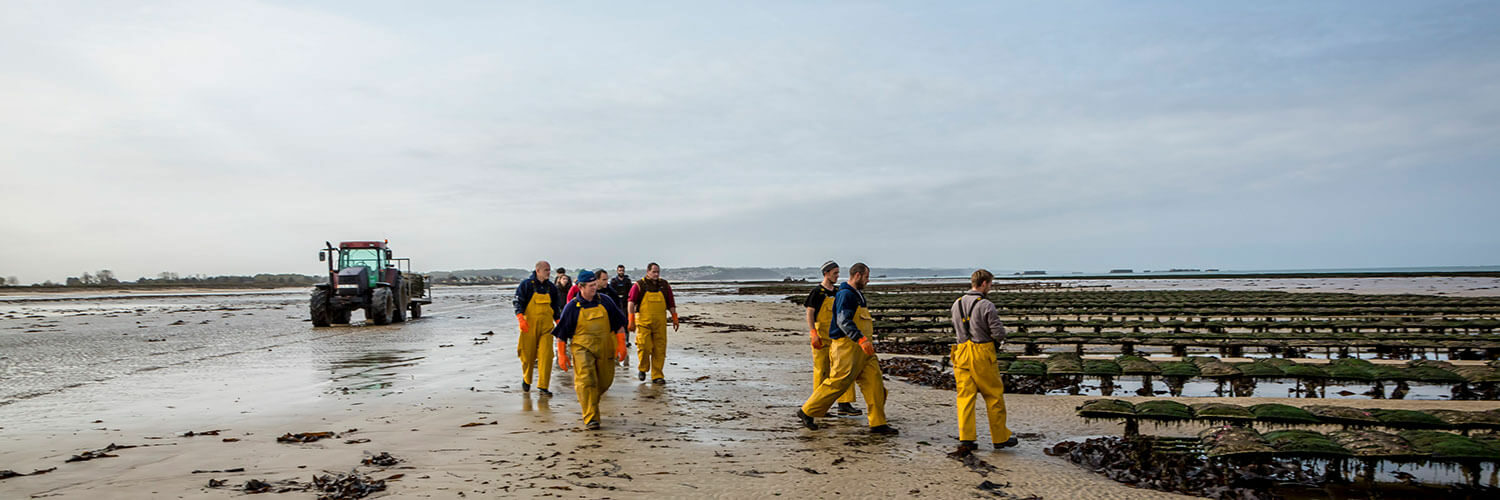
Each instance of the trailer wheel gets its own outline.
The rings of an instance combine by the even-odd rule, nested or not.
[[[310,302],[310,315],[314,327],[326,327],[330,326],[331,316],[329,312],[329,290],[319,288],[312,291]]]

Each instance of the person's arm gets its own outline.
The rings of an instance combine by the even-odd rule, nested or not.
[[[578,290],[578,285],[572,285],[567,295],[566,300],[570,302],[577,296]]]
[[[642,300],[644,292],[638,283],[632,285],[627,297],[628,305],[628,314],[635,315],[638,311],[638,305]]]
[[[817,311],[821,306],[821,302],[823,298],[821,288],[815,288],[804,301],[804,306],[807,310],[806,317],[807,324],[810,330],[816,331],[816,317]]]
[[[854,321],[858,306],[858,300],[853,292],[846,290],[840,290],[835,299],[835,320],[847,339],[857,341],[864,336],[866,332],[860,332]]]
[[[614,301],[607,298],[601,301],[606,310],[609,320],[611,331],[616,332],[623,332],[627,324],[626,318]]]
[[[553,285],[549,289],[550,302],[553,310],[554,322],[558,321],[560,319],[562,310],[564,305],[564,301],[561,296],[557,286]]]
[[[671,318],[673,331],[678,331],[679,325],[678,313],[675,304],[675,300],[669,283],[663,282],[663,294],[667,308]]]
[[[577,326],[578,306],[576,301],[570,301],[563,309],[556,326],[551,333],[558,341],[565,342],[569,341],[574,334]]]
[[[996,306],[988,300],[980,299],[984,302],[978,306],[985,318],[985,324],[988,325],[988,332],[991,339],[996,342],[1003,342],[1007,335],[1006,329],[998,318],[998,312]]]
[[[529,304],[532,293],[530,285],[530,279],[522,281],[518,286],[515,293],[515,297],[513,303],[515,310],[515,314],[524,314],[526,305]]]

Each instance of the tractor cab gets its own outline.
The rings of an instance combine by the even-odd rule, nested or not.
[[[341,242],[338,251],[337,271],[341,278],[349,276],[352,282],[355,274],[364,274],[363,282],[372,287],[376,285],[380,272],[391,265],[391,252],[383,241],[355,241],[353,242]]]

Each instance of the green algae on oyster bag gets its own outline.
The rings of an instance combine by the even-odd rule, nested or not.
[[[1374,409],[1369,411],[1382,425],[1393,428],[1412,429],[1421,428],[1426,429],[1447,427],[1446,423],[1437,417],[1421,411],[1389,409]]]
[[[1007,370],[1007,374],[1014,376],[1041,376],[1046,374],[1046,367],[1040,362],[1033,360],[1016,360],[1010,364]]]
[[[1329,437],[1317,432],[1305,430],[1279,430],[1266,433],[1263,436],[1278,454],[1284,454],[1302,456],[1310,455],[1323,456],[1353,456],[1350,451],[1337,444]]]
[[[1352,425],[1375,425],[1381,422],[1366,410],[1349,407],[1325,405],[1304,406],[1304,409],[1314,415],[1324,423],[1328,423]]]
[[[1216,426],[1202,430],[1199,435],[1207,456],[1212,457],[1253,454],[1268,454],[1277,451],[1261,435],[1252,428],[1228,426]]]
[[[1181,420],[1190,419],[1194,416],[1192,409],[1184,404],[1169,400],[1153,400],[1134,405],[1137,417],[1159,420]]]
[[[1448,427],[1458,429],[1500,429],[1500,414],[1483,411],[1468,411],[1441,409],[1437,410],[1423,410],[1427,413],[1443,421]]]
[[[1157,364],[1161,371],[1160,375],[1171,377],[1197,377],[1200,373],[1198,367],[1192,363],[1179,361],[1171,361]]]
[[[1493,460],[1500,459],[1500,448],[1486,442],[1455,434],[1440,431],[1424,430],[1408,430],[1399,432],[1399,436],[1409,442],[1415,450],[1425,455],[1430,455],[1435,458],[1456,459],[1476,459]]]
[[[1124,375],[1153,375],[1161,373],[1161,369],[1155,364],[1141,357],[1132,355],[1121,355],[1116,358],[1116,362],[1121,368]]]
[[[1398,458],[1423,456],[1424,454],[1412,447],[1410,443],[1397,435],[1365,429],[1349,429],[1331,432],[1326,435],[1335,443],[1359,457]]]
[[[1284,376],[1284,371],[1280,368],[1272,364],[1259,361],[1254,362],[1242,363],[1235,365],[1242,375],[1249,377],[1266,378],[1274,378]]]
[[[1136,412],[1134,405],[1127,401],[1114,399],[1098,399],[1087,401],[1077,409],[1078,416],[1086,418],[1118,418],[1135,416]]]
[[[1265,403],[1251,406],[1250,410],[1257,420],[1270,423],[1295,424],[1314,424],[1321,423],[1320,419],[1306,410],[1293,406],[1276,403]]]
[[[1465,382],[1464,378],[1453,372],[1438,366],[1427,364],[1417,364],[1417,362],[1413,362],[1401,372],[1399,380],[1442,383],[1450,383]]]
[[[1286,376],[1295,378],[1316,379],[1324,379],[1329,377],[1328,372],[1320,367],[1308,364],[1295,364],[1284,368],[1283,370]]]
[[[1368,361],[1354,358],[1337,359],[1328,365],[1327,372],[1330,378],[1350,380],[1357,380],[1366,381],[1374,379],[1373,368],[1373,364]]]
[[[1008,373],[1008,370],[1013,361],[1012,359],[997,359],[998,371],[999,373],[1004,374]]]
[[[1085,375],[1094,376],[1117,376],[1122,374],[1121,366],[1110,360],[1102,360],[1090,359],[1083,361],[1083,371]]]
[[[1244,421],[1255,420],[1255,415],[1247,409],[1241,406],[1231,404],[1210,402],[1208,403],[1198,403],[1190,405],[1194,413],[1195,418],[1203,420],[1225,420]]]
[[[1056,353],[1049,356],[1044,362],[1046,369],[1047,375],[1079,375],[1084,374],[1082,362],[1081,358],[1077,354],[1071,353]]]
[[[1465,365],[1463,366],[1456,366],[1450,371],[1472,383],[1500,382],[1500,371],[1486,365]]]

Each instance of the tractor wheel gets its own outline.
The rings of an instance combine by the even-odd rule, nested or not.
[[[350,323],[351,315],[352,311],[347,309],[341,309],[343,310],[331,311],[330,314],[330,321],[334,324],[342,324],[346,325]]]
[[[313,290],[310,301],[310,313],[312,322],[314,327],[325,327],[330,326],[331,318],[329,310],[328,290],[320,288]]]
[[[373,318],[366,318],[372,320],[375,325],[386,325],[392,322],[393,316],[393,301],[390,290],[386,288],[380,288],[372,291],[371,306],[367,311],[367,316],[373,316]]]
[[[414,303],[410,305],[410,319],[417,319],[421,317],[422,312],[420,303]]]
[[[408,302],[404,297],[398,297],[396,303],[394,303],[392,308],[393,314],[393,322],[402,323],[406,321],[407,317],[407,310],[406,306]]]

